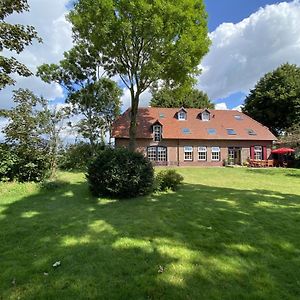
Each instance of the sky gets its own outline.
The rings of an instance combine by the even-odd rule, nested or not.
[[[254,88],[255,84],[265,73],[277,68],[280,64],[288,62],[300,65],[300,0],[289,1],[227,0],[205,0],[208,16],[209,35],[212,42],[209,53],[202,59],[200,66],[203,72],[197,78],[197,88],[201,89],[206,92],[215,104],[217,109],[239,109],[250,90]],[[11,16],[6,20],[10,22],[34,25],[43,40],[43,44],[35,43],[20,54],[17,58],[28,66],[34,73],[38,65],[45,63],[57,63],[63,58],[63,52],[69,50],[72,46],[71,25],[64,19],[70,8],[68,4],[69,0],[29,0],[30,12]],[[16,77],[18,83],[13,87],[9,87],[0,92],[0,108],[8,108],[12,106],[11,96],[12,90],[22,87],[31,89],[38,95],[42,95],[55,103],[64,102],[64,93],[61,87],[56,84],[47,85],[38,78],[33,76],[29,78]],[[124,109],[128,108],[130,101],[130,94],[125,88],[122,100]],[[141,106],[147,106],[151,96],[147,90],[141,97]],[[5,56],[10,54],[4,51]]]

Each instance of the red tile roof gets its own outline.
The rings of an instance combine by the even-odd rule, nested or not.
[[[210,113],[210,121],[202,121],[198,116],[204,109],[186,109],[187,115],[187,120],[178,120],[176,116],[180,109],[176,108],[165,108],[149,107],[147,108],[139,108],[137,126],[137,138],[153,138],[152,129],[152,125],[158,121],[163,126],[162,133],[163,139],[193,139],[216,140],[277,140],[275,136],[265,127],[245,114],[238,111],[230,110],[208,110]],[[130,116],[130,108],[125,113],[120,116],[115,122],[113,126],[113,137],[118,138],[129,138]],[[229,135],[226,129],[233,129],[237,135]],[[217,133],[212,135],[208,134],[208,129],[215,129]],[[249,129],[253,130],[256,135],[250,135],[248,132]],[[236,118],[235,116],[241,116]]]

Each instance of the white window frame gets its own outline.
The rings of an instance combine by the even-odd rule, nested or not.
[[[161,146],[151,146],[147,148],[147,158],[152,162],[166,162],[167,160],[167,147]]]
[[[193,161],[193,147],[191,146],[184,146],[184,161]]]
[[[207,147],[205,146],[199,146],[198,149],[198,160],[201,161],[207,161]]]
[[[220,151],[221,153],[220,147],[212,147],[211,150],[211,160],[214,161],[220,161]]]
[[[263,160],[263,147],[261,146],[254,146],[254,159],[257,160]]]
[[[178,114],[178,120],[182,121],[186,120],[186,112],[182,111],[179,111]]]
[[[157,150],[157,160],[158,162],[162,162],[167,161],[167,148],[165,147],[159,147],[158,145]]]
[[[157,148],[154,146],[150,146],[152,147],[148,147],[147,150],[147,158],[151,161],[156,161],[157,157]]]
[[[209,121],[210,119],[210,113],[206,112],[203,112],[201,116],[202,121]]]
[[[161,141],[162,137],[162,126],[160,125],[154,125],[153,128],[153,137],[154,141],[158,142]]]

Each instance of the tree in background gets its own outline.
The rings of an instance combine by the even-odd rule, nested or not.
[[[14,51],[19,54],[24,50],[25,46],[32,44],[32,42],[35,38],[39,43],[41,40],[38,36],[33,26],[26,26],[18,24],[10,24],[4,21],[6,17],[14,13],[21,13],[30,9],[26,0],[0,0],[0,52],[6,49],[10,51]],[[11,74],[16,73],[21,76],[29,77],[33,73],[23,64],[19,62],[13,57],[8,58],[0,55],[0,90],[4,88],[5,86],[14,84],[15,82],[11,75]]]
[[[210,100],[207,94],[200,90],[196,89],[190,84],[181,85],[174,88],[166,84],[163,87],[159,88],[158,87],[152,88],[152,98],[149,104],[154,107],[158,107],[177,108],[181,107],[190,108],[205,108],[214,109],[214,104]]]
[[[208,52],[209,43],[207,25],[207,14],[202,0],[172,0],[160,1],[138,0],[113,0],[109,1],[97,0],[80,0],[75,3],[74,9],[69,13],[69,18],[73,25],[74,38],[76,43],[90,43],[94,47],[101,65],[109,76],[118,75],[130,91],[131,99],[131,119],[129,131],[130,141],[129,148],[134,151],[136,136],[136,124],[140,95],[154,83],[160,79],[171,81],[175,83],[185,82],[199,71],[198,66],[202,57]]]
[[[63,145],[62,139],[61,137],[62,131],[67,129],[66,121],[68,121],[71,113],[71,109],[70,106],[60,106],[58,105],[49,107],[46,102],[43,102],[43,107],[41,113],[42,121],[44,129],[45,135],[48,141],[48,146],[49,150],[48,154],[50,166],[50,178],[54,178],[56,176],[57,168],[58,168],[59,152]]]
[[[270,129],[277,136],[291,128],[300,124],[300,68],[295,65],[287,64],[282,65],[275,70],[264,75],[259,81],[246,99],[243,111],[244,112]]]
[[[13,178],[9,179],[17,179],[20,181],[41,181],[46,175],[49,168],[48,147],[46,140],[42,137],[45,132],[45,118],[41,108],[46,104],[45,99],[36,97],[31,91],[22,89],[18,89],[20,90],[14,91],[13,100],[16,106],[9,110],[0,110],[0,116],[8,119],[8,124],[3,130],[5,137],[5,143],[9,149],[8,153],[13,153],[14,157]]]
[[[99,65],[99,59],[95,52],[94,48],[87,44],[78,44],[68,52],[64,52],[64,59],[58,65],[52,64],[45,64],[39,67],[37,74],[47,83],[55,82],[61,85],[68,93],[66,101],[72,105],[72,112],[82,118],[76,125],[78,131],[83,137],[88,139],[93,149],[97,149],[97,144],[104,143],[106,133],[110,131],[112,123],[116,117],[120,112],[120,99],[122,92],[114,81],[107,78],[101,77]]]

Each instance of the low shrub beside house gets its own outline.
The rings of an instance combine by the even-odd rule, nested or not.
[[[117,149],[107,149],[99,153],[95,159],[88,167],[87,178],[91,192],[96,196],[104,196],[122,198],[127,198],[145,195],[151,192],[153,188],[154,178],[154,170],[151,162],[140,153],[132,152],[124,148]]]

